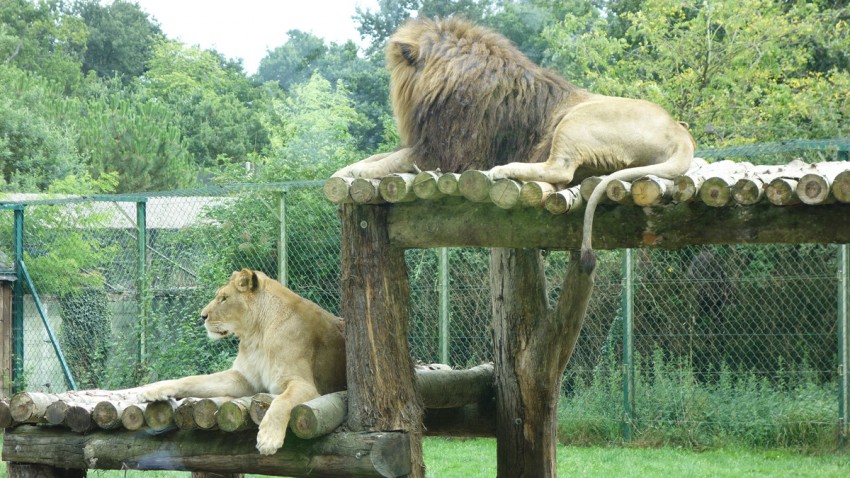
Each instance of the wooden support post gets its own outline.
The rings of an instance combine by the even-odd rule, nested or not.
[[[492,292],[496,389],[497,472],[499,477],[526,477],[557,476],[555,452],[558,400],[562,375],[572,353],[582,325],[593,282],[593,272],[586,274],[580,271],[578,252],[572,252],[560,299],[554,309],[549,307],[540,251],[535,249],[492,249],[490,273]]]
[[[341,206],[342,240],[341,249],[342,283],[341,316],[346,318],[345,338],[346,342],[348,393],[348,425],[351,430],[360,431],[400,430],[408,433],[412,477],[424,477],[424,464],[422,456],[422,408],[417,398],[414,381],[414,370],[408,349],[409,295],[409,283],[403,249],[390,247],[387,224],[387,208],[379,206],[358,206],[346,204]]]
[[[82,478],[86,476],[86,470],[78,469],[74,469],[60,468],[47,465],[11,462],[7,464],[7,476],[10,478]]]
[[[7,273],[6,268],[12,265],[0,261],[0,398],[7,399],[11,397],[12,391],[12,386],[11,382],[12,374],[12,321],[13,285],[15,278],[14,273]]]

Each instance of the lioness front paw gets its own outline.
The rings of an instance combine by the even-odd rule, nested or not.
[[[490,177],[495,180],[496,179],[501,179],[508,178],[508,174],[505,167],[500,165],[494,167],[489,170]]]
[[[154,385],[145,388],[139,393],[138,398],[140,401],[145,402],[159,401],[166,400],[175,396],[177,391],[172,386],[166,385]]]
[[[283,446],[286,429],[285,427],[263,427],[261,424],[257,437],[257,443],[256,447],[259,452],[264,455],[272,455]]]

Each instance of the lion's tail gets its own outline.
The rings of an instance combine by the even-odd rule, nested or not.
[[[583,227],[581,250],[581,259],[582,269],[585,273],[589,273],[595,269],[596,263],[596,258],[591,245],[593,219],[596,207],[606,192],[608,184],[613,180],[632,181],[648,175],[653,175],[666,179],[672,179],[688,170],[693,160],[693,148],[682,152],[686,154],[676,155],[661,163],[619,170],[604,177],[591,193],[586,206]]]

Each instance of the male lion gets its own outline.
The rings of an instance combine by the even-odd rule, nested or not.
[[[491,169],[492,177],[545,182],[564,185],[590,175],[611,173],[593,192],[585,212],[582,246],[582,261],[588,271],[596,264],[590,247],[593,213],[609,182],[615,179],[630,181],[649,174],[670,178],[687,170],[692,163],[695,145],[689,132],[660,107],[647,101],[604,96],[588,92],[530,61],[508,40],[497,32],[457,19],[435,20],[419,18],[403,24],[390,39],[385,57],[390,74],[391,99],[403,148],[394,152],[376,155],[337,171],[334,176],[377,178],[393,173],[440,169],[444,172],[460,172],[467,169]]]
[[[261,272],[244,269],[233,273],[228,283],[219,289],[214,298],[200,313],[209,337],[214,340],[233,335],[240,339],[237,357],[229,370],[216,373],[162,381],[144,386],[140,392],[140,400],[152,401],[186,397],[241,397],[263,392],[277,394],[259,426],[257,449],[263,454],[274,454],[283,444],[291,410],[294,406],[324,394],[344,389],[346,384],[346,367],[342,320],[310,301],[301,297]]]

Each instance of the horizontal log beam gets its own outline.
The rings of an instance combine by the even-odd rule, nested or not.
[[[675,248],[701,244],[799,243],[850,243],[850,205],[839,203],[815,206],[801,205],[780,207],[764,202],[749,206],[713,207],[700,202],[687,202],[653,207],[626,207],[614,204],[600,205],[597,209],[593,227],[593,244],[595,249],[611,249],[645,247]],[[449,197],[438,200],[379,206],[390,208],[388,226],[391,245],[402,248],[427,248],[465,246],[480,247],[529,248],[565,250],[580,248],[583,214],[553,215],[543,209],[531,208],[502,209],[491,203],[473,203],[460,198]]]
[[[402,476],[410,473],[409,437],[401,432],[357,433],[335,433],[319,439],[306,441],[290,436],[280,451],[270,456],[260,455],[255,449],[256,431],[232,433],[214,433],[202,431],[176,431],[159,435],[124,431],[103,431],[82,435],[63,429],[26,425],[6,430],[3,442],[3,461],[34,464],[70,469],[96,469],[181,470],[197,472],[232,473],[251,473],[284,476],[335,477],[340,476],[377,477]]]

